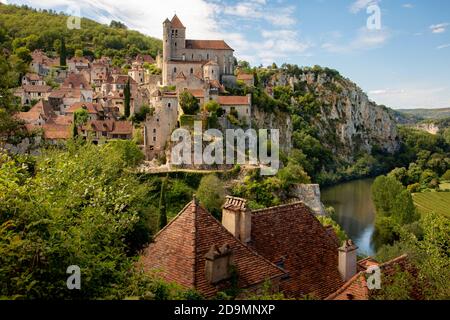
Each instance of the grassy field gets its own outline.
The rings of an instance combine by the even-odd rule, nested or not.
[[[431,212],[442,214],[450,218],[450,192],[428,192],[426,193],[418,193],[413,195],[414,202],[420,212],[425,214]]]

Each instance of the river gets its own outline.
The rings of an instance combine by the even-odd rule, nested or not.
[[[363,255],[374,255],[375,251],[372,240],[372,236],[374,231],[375,211],[371,195],[371,187],[373,183],[374,179],[365,179],[345,183],[322,189],[322,200],[326,207],[333,206],[336,211],[336,220],[345,231],[349,237],[356,243],[359,248],[358,254]]]

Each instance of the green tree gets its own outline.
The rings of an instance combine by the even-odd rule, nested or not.
[[[60,66],[65,67],[67,64],[66,65],[67,55],[65,42],[65,38],[63,37],[61,37],[60,48],[60,53],[59,51],[60,57]]]
[[[124,107],[125,117],[128,118],[130,117],[131,109],[131,89],[130,80],[129,77],[126,85],[124,89],[124,101],[125,105]]]
[[[203,177],[197,190],[196,195],[202,205],[212,214],[217,218],[221,218],[221,208],[225,201],[225,197],[226,193],[223,187],[223,183],[216,175],[212,174]]]
[[[179,103],[183,111],[186,115],[195,115],[199,110],[199,103],[197,99],[189,92],[187,91],[183,91],[179,96]]]
[[[162,179],[160,195],[159,204],[159,228],[160,230],[164,228],[167,224],[167,212],[166,208],[167,204],[166,197],[166,186],[168,177]]]

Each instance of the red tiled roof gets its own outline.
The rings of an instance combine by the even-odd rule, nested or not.
[[[249,100],[247,96],[219,96],[218,99],[218,103],[221,105],[249,105]]]
[[[77,103],[72,104],[68,110],[67,109],[67,113],[73,113],[76,111],[80,109],[85,109],[87,110],[89,114],[97,114],[101,111],[103,111],[103,107],[100,104],[96,103],[81,102],[77,102]]]
[[[127,121],[104,120],[96,120],[92,121],[89,121],[86,125],[82,127],[85,130],[89,131],[102,132],[106,131],[112,134],[126,134],[131,135],[133,132],[133,126],[131,122]]]
[[[189,49],[200,49],[219,50],[232,50],[234,51],[225,41],[221,40],[186,40],[186,48]]]
[[[284,292],[285,296],[297,298],[309,293],[318,298],[324,298],[342,286],[343,282],[338,269],[338,245],[308,207],[301,202],[252,212],[252,226],[250,247],[272,262],[283,262],[283,269],[289,273],[289,278],[281,282],[280,290]]]
[[[193,201],[182,210],[180,214],[155,236],[154,241],[145,251],[141,259],[145,271],[157,270],[166,281],[175,282],[187,288],[194,288],[208,298],[212,297],[228,285],[226,281],[218,285],[213,285],[208,282],[205,273],[205,256],[213,245],[220,247],[224,245],[229,245],[233,253],[233,260],[239,275],[238,286],[244,289],[271,279],[277,279],[284,275],[283,271],[239,241],[230,233],[211,215],[194,201]]]
[[[71,138],[70,125],[64,125],[52,123],[48,123],[43,126],[44,133],[44,137],[45,139],[56,140],[65,140]]]
[[[381,265],[372,258],[367,258],[358,262],[358,268],[360,271],[340,288],[335,292],[327,297],[326,300],[370,300],[372,292],[368,288],[366,278],[366,269],[375,265],[380,267],[382,276],[389,278],[389,277],[394,275],[398,270],[407,271],[414,275],[415,271],[409,263],[407,255],[403,255]],[[414,287],[412,294],[418,298],[420,297],[420,293]]]
[[[191,93],[195,98],[204,98],[205,94],[205,91],[202,89],[188,89],[187,91]]]
[[[172,28],[179,29],[185,29],[185,27],[182,23],[181,21],[175,13],[174,17],[173,17],[171,22]]]
[[[254,80],[254,75],[252,74],[244,73],[240,73],[239,75],[238,73],[237,80],[245,81],[249,81]]]
[[[88,81],[87,80],[82,74],[79,74],[71,73],[65,80],[61,88],[78,89],[80,89],[82,85],[84,90],[88,90],[91,88]]]
[[[44,85],[24,85],[23,88],[25,92],[37,92],[46,93],[50,92],[52,88],[50,86]]]
[[[37,81],[41,80],[41,78],[38,74],[32,73],[27,73],[24,77],[30,81]]]
[[[27,123],[31,122],[36,121],[38,120],[40,116],[44,119],[42,120],[47,120],[51,118],[54,114],[52,108],[48,102],[41,100],[35,104],[28,112],[21,112],[17,114],[17,118],[21,119]]]

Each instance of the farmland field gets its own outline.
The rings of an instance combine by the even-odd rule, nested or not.
[[[430,192],[426,193],[418,193],[413,195],[413,199],[416,206],[421,213],[426,213],[433,212],[445,215],[445,216],[450,217],[450,192]]]

